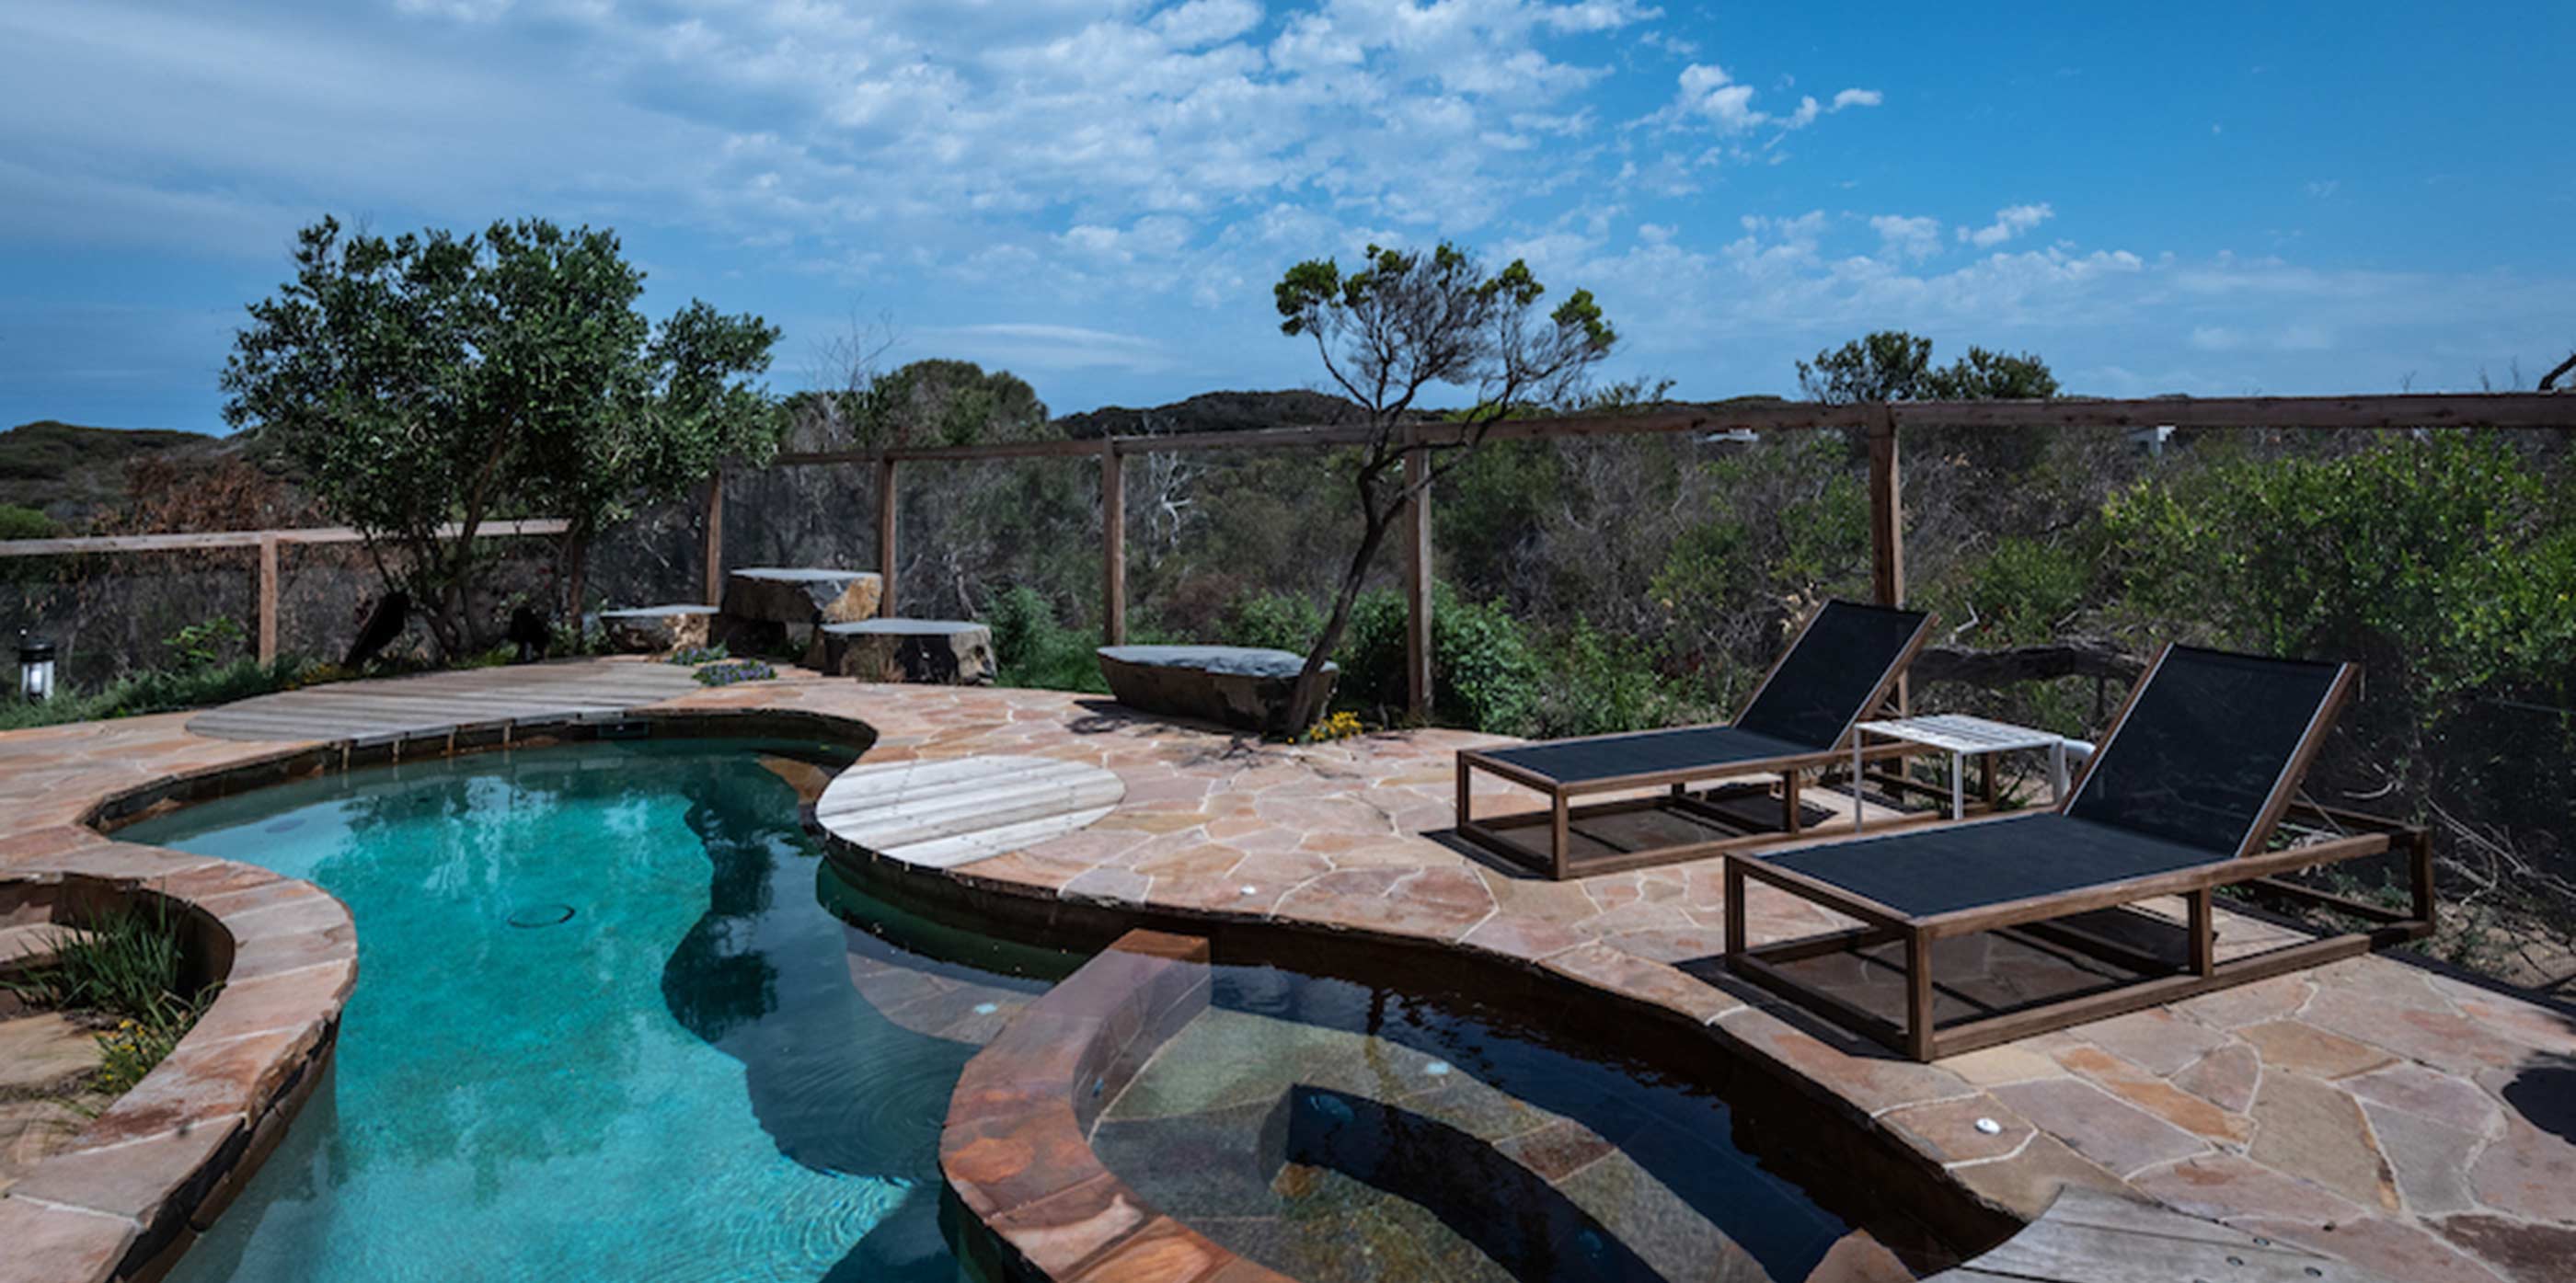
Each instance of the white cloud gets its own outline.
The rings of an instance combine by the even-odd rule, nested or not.
[[[1070,325],[1016,322],[946,327],[924,331],[924,338],[938,341],[941,351],[953,351],[987,364],[1045,371],[1107,367],[1137,373],[1160,373],[1177,367],[1177,359],[1162,343],[1148,337]]]
[[[1938,253],[1941,247],[1940,221],[1928,216],[1879,215],[1869,219],[1869,224],[1881,237],[1883,256],[1919,261]]]
[[[1980,248],[1990,248],[2011,240],[2033,229],[2055,215],[2050,203],[2012,205],[1998,210],[1993,223],[1981,228],[1960,227],[1957,232],[1957,239]]]
[[[1678,93],[1671,104],[1647,119],[1651,122],[1670,124],[1697,120],[1713,124],[1722,136],[1740,135],[1766,124],[1784,132],[1806,128],[1824,114],[1838,112],[1852,106],[1878,106],[1884,95],[1876,90],[1846,89],[1837,93],[1828,105],[1806,94],[1788,114],[1775,114],[1754,106],[1755,89],[1737,80],[1717,64],[1691,63],[1677,75]]]
[[[1262,6],[1250,0],[1187,0],[1155,14],[1149,25],[1178,48],[1195,48],[1235,38],[1258,26],[1265,16]]]

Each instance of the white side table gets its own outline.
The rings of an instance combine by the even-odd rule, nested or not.
[[[1976,755],[2027,749],[2046,749],[2049,753],[2053,796],[2064,798],[2068,785],[2066,738],[2053,733],[1962,714],[1940,714],[1896,719],[1859,722],[1854,730],[1854,829],[1863,827],[1862,778],[1864,745],[1869,735],[1918,744],[1950,754],[1952,819],[1964,817],[1964,761]]]

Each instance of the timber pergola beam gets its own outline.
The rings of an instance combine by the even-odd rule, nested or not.
[[[1433,421],[1403,425],[1408,476],[1420,476],[1431,450],[1485,441],[1550,440],[1679,433],[1845,429],[1864,433],[1868,448],[1873,596],[1881,605],[1900,606],[1906,597],[1898,439],[1905,427],[2400,429],[2452,426],[2576,428],[2576,395],[2543,393],[2500,394],[2036,400],[1851,404],[1784,402],[1667,405],[1630,413],[1511,419],[1476,427]],[[1085,439],[789,453],[776,456],[771,466],[878,464],[878,541],[888,614],[895,599],[896,463],[1092,458],[1102,467],[1103,638],[1112,645],[1124,642],[1126,613],[1124,488],[1120,462],[1127,455],[1210,451],[1329,449],[1367,444],[1375,433],[1364,425],[1328,424],[1226,432],[1109,435]],[[1402,518],[1409,706],[1415,717],[1428,717],[1432,699],[1431,630],[1432,539],[1427,493]],[[719,581],[720,552],[710,534],[707,581]],[[1897,697],[1901,707],[1909,692],[1901,682]]]

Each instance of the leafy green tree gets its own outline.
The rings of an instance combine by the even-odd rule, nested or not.
[[[1800,387],[1810,399],[1829,404],[1940,400],[2041,399],[2055,396],[2060,388],[2048,366],[2036,354],[2009,355],[1971,346],[1967,354],[1943,368],[1931,364],[1932,340],[1905,331],[1877,331],[1837,348],[1820,351],[1813,362],[1797,362]]]
[[[1309,726],[1323,711],[1322,669],[1346,630],[1370,565],[1406,504],[1481,442],[1493,423],[1527,406],[1568,402],[1617,338],[1588,290],[1576,290],[1552,311],[1538,311],[1544,288],[1521,260],[1489,275],[1477,258],[1445,240],[1427,254],[1370,246],[1360,268],[1346,273],[1331,259],[1311,259],[1291,267],[1273,289],[1284,335],[1311,338],[1332,382],[1360,408],[1365,437],[1350,459],[1348,475],[1362,520],[1361,539],[1340,578],[1322,630],[1311,644],[1288,709],[1291,728]],[[1399,467],[1415,439],[1419,397],[1435,383],[1469,388],[1473,404],[1422,444],[1433,453],[1423,475],[1407,478]]]
[[[1810,400],[1831,404],[1855,404],[1919,399],[1930,363],[1931,340],[1902,331],[1877,331],[1837,348],[1820,351],[1813,362],[1796,363],[1801,389]]]
[[[656,332],[634,308],[643,274],[624,261],[613,232],[583,228],[565,231],[539,219],[495,224],[481,237],[437,229],[390,238],[350,234],[329,217],[299,233],[293,279],[251,308],[222,377],[228,423],[258,429],[267,445],[300,467],[328,512],[365,533],[367,550],[390,585],[406,591],[442,653],[452,658],[482,649],[488,632],[473,592],[481,524],[533,500],[559,504],[582,542],[634,495],[667,490],[682,474],[702,474],[723,447],[749,439],[747,423],[766,417],[763,397],[742,381],[763,367],[775,332],[751,317],[721,318],[697,303]]]

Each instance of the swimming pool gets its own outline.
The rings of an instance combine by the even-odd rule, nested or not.
[[[173,1280],[949,1280],[962,1276],[939,1224],[938,1130],[961,1066],[1019,1006],[1076,958],[929,928],[829,878],[830,910],[818,895],[818,852],[799,823],[799,799],[851,758],[849,750],[801,742],[657,739],[499,752],[327,776],[208,802],[132,825],[118,836],[256,864],[317,883],[347,903],[357,923],[362,978],[346,1010],[333,1074],[241,1197],[181,1260]]]

